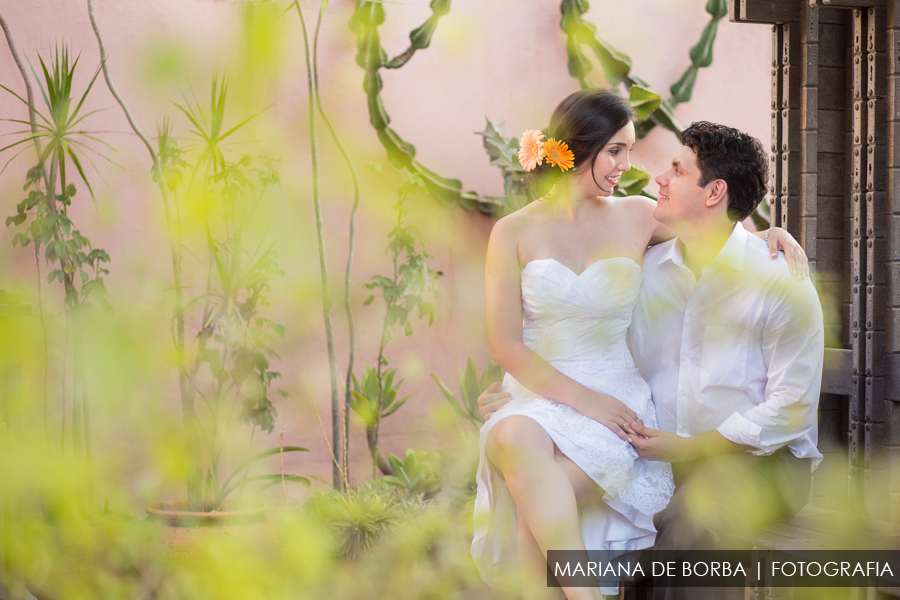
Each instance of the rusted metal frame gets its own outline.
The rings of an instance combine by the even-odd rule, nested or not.
[[[818,64],[819,35],[818,8],[811,7],[806,3],[801,3],[800,37],[801,52],[800,133],[800,183],[799,187],[800,239],[809,259],[811,272],[817,272],[818,198]]]
[[[791,22],[799,22],[800,16],[801,0],[796,1],[792,0],[730,0],[729,15],[730,20],[734,22],[755,23],[773,24]]]
[[[780,146],[780,159],[779,220],[774,222],[778,223],[796,237],[800,238],[800,215],[801,145],[801,111],[802,79],[801,24],[797,22],[790,22],[776,25],[780,30],[781,75]]]
[[[885,277],[886,266],[884,224],[886,213],[884,186],[886,121],[884,112],[886,89],[886,11],[884,7],[872,7],[865,10],[865,38],[862,42],[866,54],[865,72],[866,126],[865,134],[866,154],[865,192],[867,221],[866,226],[866,303],[866,372],[865,405],[866,430],[865,443],[865,465],[867,469],[882,467],[884,436],[885,398],[885,338],[886,292]],[[885,490],[880,490],[874,480],[868,485],[870,498],[881,498]]]
[[[879,4],[879,0],[810,0],[810,4],[819,7],[850,8],[866,8],[875,6]]]
[[[783,79],[782,66],[783,62],[782,41],[782,27],[776,23],[772,28],[771,79],[771,144],[769,161],[769,184],[768,189],[770,201],[770,223],[775,224],[781,224],[781,208],[779,199],[780,195],[782,174],[781,166],[782,128],[781,110],[783,103]]]
[[[866,32],[865,10],[854,10],[852,18],[851,53],[851,90],[852,112],[851,157],[851,204],[850,325],[850,338],[853,361],[849,413],[849,453],[851,490],[856,490],[863,480],[861,471],[865,468],[866,408],[865,378],[872,365],[867,356],[865,340],[866,297],[865,278],[867,273],[866,262],[866,223],[864,191],[866,186],[865,175],[865,136],[867,131],[866,116],[867,107],[864,97],[865,91],[863,74],[866,57],[864,37]]]

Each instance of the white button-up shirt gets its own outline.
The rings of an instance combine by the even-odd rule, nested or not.
[[[823,458],[817,449],[817,412],[824,357],[823,313],[814,287],[808,278],[799,282],[791,276],[783,255],[771,260],[767,244],[737,224],[715,260],[703,268],[699,280],[683,262],[682,245],[677,238],[651,248],[643,259],[644,280],[629,333],[635,362],[651,388],[660,428],[688,437],[715,429],[732,442],[755,448],[752,454],[767,455],[786,445],[795,456],[810,459],[814,468]]]

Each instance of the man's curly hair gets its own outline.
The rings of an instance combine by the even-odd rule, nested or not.
[[[742,221],[754,211],[766,194],[768,177],[768,157],[765,147],[758,139],[732,128],[709,122],[702,121],[694,123],[683,131],[681,138],[683,145],[688,146],[695,152],[701,176],[698,186],[704,187],[714,180],[721,179],[727,183],[728,203],[728,217],[734,221]]]

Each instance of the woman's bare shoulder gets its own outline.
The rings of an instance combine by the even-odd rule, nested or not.
[[[621,207],[628,212],[637,216],[645,217],[652,214],[656,206],[656,201],[646,196],[637,195],[618,198],[618,202]]]
[[[532,203],[498,219],[492,230],[491,236],[497,235],[504,238],[517,237],[524,234],[540,220],[542,212],[541,207],[535,205],[538,203]]]

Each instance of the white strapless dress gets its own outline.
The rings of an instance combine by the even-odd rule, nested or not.
[[[571,408],[532,393],[507,373],[501,386],[514,399],[492,415],[479,432],[481,455],[477,475],[477,491],[474,514],[474,539],[470,551],[483,579],[492,586],[518,573],[516,507],[502,478],[492,469],[485,455],[485,442],[493,426],[507,416],[522,415],[535,419],[548,433],[558,448],[604,489],[605,505],[580,513],[581,532],[587,550],[629,551],[652,547],[656,531],[651,516],[665,508],[674,490],[670,463],[642,460],[633,448],[606,427]],[[642,267],[629,258],[618,257],[597,261],[578,275],[554,259],[533,260],[521,270],[524,343],[560,371],[590,389],[616,397],[639,415],[648,427],[658,427],[649,387],[636,369],[625,338],[642,280]]]

